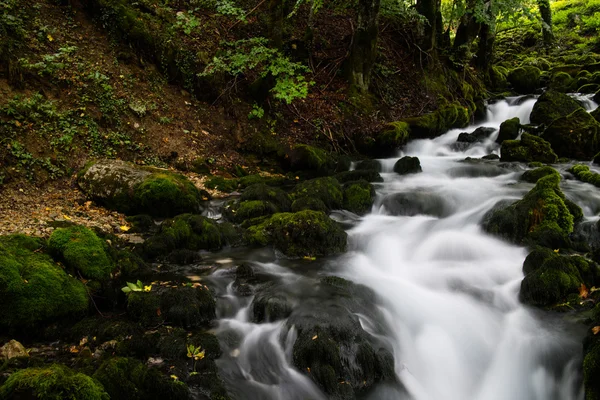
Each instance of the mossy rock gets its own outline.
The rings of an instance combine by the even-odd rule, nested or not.
[[[349,182],[344,185],[344,199],[343,208],[357,214],[363,214],[369,211],[372,207],[375,195],[375,191],[372,185],[368,182],[364,180],[359,180],[361,181]]]
[[[287,181],[285,177],[277,175],[265,176],[257,174],[250,175],[244,176],[238,179],[239,187],[244,188],[257,184],[264,184],[270,186],[279,186],[284,185]]]
[[[205,187],[223,192],[230,193],[237,190],[239,184],[239,180],[234,178],[225,178],[221,176],[214,176],[208,179],[207,179],[205,183]]]
[[[249,219],[257,218],[271,215],[281,211],[275,205],[268,201],[256,200],[247,200],[249,201],[234,202],[226,205],[223,209],[223,214],[230,220],[236,223],[241,223]]]
[[[417,157],[405,156],[398,160],[394,165],[393,170],[398,174],[402,175],[418,173],[422,172],[422,167],[421,169],[420,161]]]
[[[255,184],[246,188],[242,193],[240,200],[242,201],[250,201],[255,200],[266,201],[276,206],[279,212],[285,212],[289,211],[292,203],[290,197],[286,192],[279,188],[270,187],[265,184]]]
[[[373,159],[366,159],[356,163],[355,168],[355,170],[365,171],[363,170],[369,171],[382,172],[382,166],[380,161]]]
[[[600,396],[600,379],[597,378],[600,376],[600,338],[599,340],[595,334],[593,337],[587,340],[592,343],[587,345],[584,353],[583,368],[583,382],[585,390],[585,400],[597,400]],[[597,324],[600,321],[596,321]],[[587,336],[593,335],[591,334]]]
[[[523,133],[520,140],[506,140],[502,142],[501,149],[501,161],[511,161],[528,162],[526,163],[537,161],[544,163],[555,163],[558,161],[558,157],[552,148],[549,142],[539,137],[527,133]]]
[[[575,165],[568,170],[570,172],[579,180],[588,183],[592,184],[595,186],[600,187],[600,174],[595,173],[591,171],[587,165],[583,165],[577,164],[579,165]]]
[[[157,400],[161,399],[168,400],[190,399],[190,394],[187,387],[183,382],[164,376],[156,369],[149,368],[137,360],[131,358],[119,357],[115,357],[105,361],[95,373],[93,377],[103,385],[111,400]]]
[[[249,228],[246,235],[247,241],[253,245],[265,246],[271,244],[277,249],[286,255],[292,257],[317,256],[325,256],[343,252],[346,248],[347,235],[341,227],[324,213],[310,210],[306,210],[295,213],[279,213],[258,225]]]
[[[550,85],[550,89],[558,92],[565,93],[572,91],[572,87],[576,81],[566,72],[558,72],[552,75]]]
[[[600,276],[600,271],[595,264],[579,256],[546,256],[541,265],[529,271],[521,283],[520,298],[522,302],[537,306],[550,306],[559,303],[565,302],[568,296],[573,294],[578,295],[582,284],[592,288],[597,283]]]
[[[143,247],[145,255],[150,258],[155,258],[159,256],[166,256],[172,251],[177,249],[198,250],[207,250],[214,251],[219,250],[225,245],[231,242],[232,239],[228,237],[229,230],[225,224],[218,224],[212,220],[202,216],[190,214],[182,214],[173,219],[164,221],[158,234],[147,239],[144,243]]]
[[[74,227],[56,229],[49,238],[48,245],[50,252],[63,262],[69,268],[80,273],[84,278],[102,281],[108,280],[115,267],[113,262],[107,253],[105,242],[101,239],[91,230],[82,226],[72,226]]]
[[[376,156],[383,157],[392,156],[397,150],[408,142],[411,132],[409,123],[401,121],[397,121],[388,124],[378,133],[374,136],[375,142],[371,153]]]
[[[29,399],[52,400],[108,400],[111,398],[98,381],[84,374],[75,372],[69,368],[58,364],[54,364],[47,367],[39,368],[29,368],[18,371],[12,374],[4,384],[0,388],[0,398],[7,400]]]
[[[294,171],[310,171],[318,175],[326,175],[336,169],[336,161],[334,157],[324,150],[319,148],[303,144],[295,144],[290,150],[288,157],[290,168]]]
[[[143,167],[117,160],[101,160],[91,165],[79,174],[78,184],[85,193],[94,200],[107,207],[129,215],[142,214],[148,214],[155,217],[168,217],[187,212],[196,212],[200,210],[201,194],[191,181],[181,175],[157,168]]]
[[[600,88],[600,85],[595,83],[588,83],[581,86],[577,89],[577,93],[581,93],[588,94],[596,93]]]
[[[519,67],[514,69],[508,74],[507,78],[515,91],[520,94],[530,94],[535,92],[540,86],[540,76],[541,72],[539,68],[531,66],[527,66],[523,67]]]
[[[552,249],[542,247],[538,247],[531,251],[528,255],[524,261],[523,266],[523,272],[525,276],[537,270],[542,266],[544,262],[552,258],[559,257],[559,254]]]
[[[291,197],[295,200],[300,198],[307,197],[318,199],[324,203],[329,211],[335,209],[340,209],[343,204],[343,193],[340,183],[334,177],[325,177],[304,181],[296,186],[291,193]]]
[[[566,116],[558,118],[551,123],[544,132],[543,136],[551,145],[559,157],[566,157],[581,160],[591,160],[600,150],[600,123],[594,119],[591,115],[582,108],[580,108]]]
[[[545,124],[547,125],[558,118],[563,117],[579,109],[583,109],[578,102],[566,94],[551,90],[549,90],[540,96],[534,105],[534,106],[530,115],[530,121],[534,124]]]
[[[498,136],[496,140],[497,143],[501,143],[506,140],[516,140],[518,137],[521,129],[520,120],[517,116],[516,118],[509,119],[501,123]]]
[[[490,71],[490,77],[493,89],[500,91],[504,91],[508,86],[508,79],[507,81],[508,70],[504,67],[493,65]]]
[[[539,179],[534,188],[525,195],[523,199],[508,206],[492,210],[484,219],[484,229],[488,232],[518,244],[528,243],[556,249],[567,246],[569,242],[568,235],[573,231],[574,221],[574,216],[565,201],[565,197],[559,187],[560,175],[556,172]]]
[[[216,318],[215,301],[212,293],[205,285],[190,285],[186,286],[168,287],[160,285],[152,285],[151,292],[132,292],[128,295],[127,304],[127,313],[135,320],[140,322],[143,326],[152,327],[165,323],[186,328],[195,328],[208,325]]]
[[[31,328],[43,322],[65,317],[73,317],[82,315],[88,310],[88,297],[85,286],[76,279],[66,274],[62,268],[53,261],[51,257],[41,252],[42,246],[40,240],[21,235],[0,236],[0,326],[11,328]]]
[[[415,117],[408,118],[401,120],[410,126],[410,136],[413,138],[430,138],[438,136],[450,129],[455,128],[461,128],[467,126],[470,121],[469,109],[457,103],[452,103],[434,112]]]
[[[329,211],[328,208],[323,201],[317,198],[309,197],[301,197],[293,201],[291,208],[291,211],[294,213],[305,210],[309,210],[318,211],[326,213]]]
[[[535,169],[524,172],[522,176],[521,175],[521,180],[531,183],[536,183],[540,179],[545,176],[555,174],[556,170],[553,168],[548,166],[544,166]]]
[[[383,178],[381,176],[378,171],[372,170],[361,170],[357,169],[352,171],[347,171],[336,174],[335,177],[338,181],[338,182],[343,184],[349,182],[353,181],[364,180],[368,182],[383,182]]]

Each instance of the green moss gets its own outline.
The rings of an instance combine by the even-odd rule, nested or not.
[[[280,211],[275,205],[268,201],[256,200],[251,200],[247,201],[243,201],[226,206],[224,210],[224,213],[228,218],[237,223],[241,223],[246,220],[271,215]]]
[[[573,231],[574,217],[565,202],[565,198],[559,187],[560,176],[557,172],[543,177],[538,180],[535,187],[521,200],[516,202],[509,206],[492,211],[483,224],[486,231],[517,243],[527,242],[555,249],[565,245],[568,241],[568,235]]]
[[[39,323],[61,317],[82,315],[87,309],[88,299],[85,287],[77,280],[67,275],[49,256],[42,253],[41,241],[22,235],[12,235],[10,236],[0,236],[0,326],[16,328],[32,327]]]
[[[467,126],[470,120],[470,115],[468,109],[457,103],[453,103],[439,109],[438,111],[420,116],[403,119],[401,122],[409,124],[411,137],[418,138],[425,138],[436,137],[452,128],[458,128]]]
[[[256,184],[250,186],[245,189],[240,198],[241,201],[248,201],[257,200],[269,202],[276,206],[279,211],[282,212],[289,211],[291,206],[291,200],[289,195],[281,189],[268,186],[265,184]]]
[[[336,163],[335,158],[323,149],[303,144],[296,144],[291,149],[288,158],[292,171],[311,171],[319,175],[325,175],[335,169]]]
[[[547,259],[539,268],[526,275],[521,284],[520,300],[528,304],[542,306],[549,306],[565,300],[569,294],[577,294],[583,281],[577,268],[570,260],[571,257],[555,257]]]
[[[80,273],[84,278],[102,281],[107,280],[114,268],[114,264],[108,255],[105,249],[105,243],[93,231],[81,226],[75,226],[68,228],[60,228],[55,230],[50,237],[48,244],[49,250],[57,257],[64,262],[67,267]]]
[[[215,176],[205,181],[205,186],[210,189],[213,189],[228,193],[235,191],[238,187],[239,181],[238,179],[229,179],[219,176]]]
[[[305,210],[309,210],[318,211],[326,213],[328,212],[328,208],[320,199],[309,197],[302,197],[297,199],[292,203],[291,210],[294,213]]]
[[[111,400],[127,400],[160,399],[171,400],[188,399],[190,395],[186,385],[179,381],[175,381],[162,375],[156,370],[150,369],[140,362],[134,359],[118,357],[105,361],[95,373],[93,377],[103,384]]]
[[[491,69],[490,73],[490,77],[492,84],[493,89],[498,90],[496,91],[501,91],[505,90],[508,86],[508,79],[507,81],[508,70],[503,67],[494,65]]]
[[[291,195],[294,200],[304,197],[309,197],[321,200],[326,205],[328,210],[337,209],[341,209],[343,202],[343,194],[342,189],[339,183],[335,178],[329,177],[324,177],[303,182],[297,185],[292,191]]]
[[[343,184],[349,182],[353,181],[364,180],[368,182],[383,182],[383,178],[381,176],[377,171],[373,170],[361,170],[357,169],[352,171],[346,171],[335,175],[335,177],[338,181],[338,182]]]
[[[526,171],[521,177],[521,180],[532,183],[536,183],[539,179],[547,175],[556,174],[556,170],[554,168],[547,166],[537,168],[535,169]]]
[[[523,266],[523,273],[526,275],[539,269],[543,264],[547,260],[555,257],[559,257],[558,253],[554,252],[554,250],[547,248],[539,247],[530,252],[524,261]]]
[[[186,178],[180,175],[168,173],[153,173],[134,189],[134,200],[136,201],[138,213],[145,213],[161,217],[169,217],[188,212],[197,212],[200,208],[199,203],[200,193],[193,183]]]
[[[501,153],[501,161],[513,161],[528,162],[537,161],[545,163],[555,163],[558,161],[558,157],[548,142],[541,138],[527,133],[523,133],[520,140],[506,140],[502,142]]]
[[[517,116],[516,118],[509,119],[501,123],[498,136],[496,140],[497,143],[501,143],[506,140],[516,140],[520,132],[521,125],[520,124],[520,120]]]
[[[591,172],[588,166],[579,164],[571,167],[568,171],[572,173],[578,180],[595,185],[595,186],[600,187],[600,174],[595,173]]]
[[[367,212],[371,209],[375,195],[375,191],[372,185],[366,181],[362,180],[363,181],[350,182],[344,185],[344,201],[343,208],[357,214],[362,214]]]
[[[580,160],[591,160],[600,150],[600,124],[587,112],[582,107],[563,117],[558,118],[552,122],[544,132],[543,136],[552,146],[557,153],[559,157],[567,157]]]
[[[410,127],[407,122],[400,121],[387,124],[382,131],[375,135],[375,143],[376,153],[379,155],[391,155],[402,146],[406,144],[410,136]]]
[[[564,93],[571,91],[573,86],[575,82],[571,76],[566,72],[558,72],[553,74],[551,79],[550,88],[553,90]]]
[[[548,124],[558,118],[563,117],[579,109],[582,109],[581,105],[575,100],[568,95],[551,90],[549,90],[540,96],[534,105],[530,117],[530,121],[534,124]]]
[[[513,69],[508,75],[507,78],[515,91],[520,94],[530,94],[540,87],[540,76],[541,72],[539,68],[531,66],[526,66]]]
[[[371,171],[380,172],[382,171],[382,167],[381,163],[377,160],[371,159],[366,159],[356,163],[355,170],[366,171]]]
[[[269,244],[273,244],[275,248],[292,257],[315,256],[321,256],[339,253],[345,250],[347,234],[334,221],[327,217],[324,213],[310,210],[306,210],[295,213],[282,213],[276,214],[259,225],[253,226],[248,229],[246,237],[250,244],[263,246]]]
[[[582,85],[577,89],[577,93],[581,93],[590,94],[595,93],[600,89],[600,85],[599,85],[595,83],[588,83],[583,85]]]
[[[246,188],[253,185],[258,184],[263,184],[271,186],[280,186],[284,184],[287,180],[282,176],[264,176],[257,174],[250,175],[244,176],[238,179],[239,185],[242,188]]]
[[[597,400],[600,396],[600,381],[597,376],[600,376],[600,342],[596,341],[586,352],[583,363],[583,369],[585,393],[585,400]]]
[[[5,399],[24,399],[57,400],[106,400],[110,399],[109,395],[105,392],[103,386],[95,380],[81,373],[77,373],[66,367],[58,364],[54,364],[43,368],[30,368],[18,371],[12,374],[0,389],[0,398]]]

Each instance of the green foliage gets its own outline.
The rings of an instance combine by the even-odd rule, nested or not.
[[[264,109],[256,104],[254,104],[251,111],[250,111],[248,115],[248,119],[261,119],[264,115]]]
[[[253,72],[260,79],[272,77],[276,81],[271,91],[273,97],[289,104],[297,98],[305,98],[308,93],[308,89],[312,82],[308,82],[303,74],[310,72],[307,67],[299,63],[292,61],[278,50],[268,47],[268,40],[261,37],[222,43],[223,51],[212,59],[200,76],[209,76],[219,73],[225,73],[238,78]]]
[[[175,27],[184,31],[187,35],[191,35],[193,31],[201,25],[200,21],[192,12],[188,11],[186,12],[182,11],[177,13]]]
[[[75,46],[60,47],[58,52],[53,54],[47,54],[42,56],[42,60],[36,63],[30,63],[28,59],[24,58],[19,60],[23,68],[36,71],[41,76],[53,76],[58,71],[66,68],[68,66],[64,61],[69,58],[69,55],[79,49]]]
[[[41,368],[30,368],[18,371],[12,374],[0,389],[0,398],[7,399],[17,399],[22,398],[46,400],[109,400],[110,398],[100,383],[86,375],[81,373],[77,373],[66,367],[58,364],[54,364],[47,367]]]
[[[121,289],[124,293],[128,295],[133,292],[147,292],[151,291],[151,285],[149,286],[144,286],[142,282],[138,279],[136,283],[126,282],[126,286]]]

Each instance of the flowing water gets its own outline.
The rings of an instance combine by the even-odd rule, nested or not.
[[[435,139],[413,141],[395,158],[382,160],[384,182],[376,185],[377,197],[371,213],[361,218],[345,212],[334,213],[334,217],[349,227],[349,251],[342,256],[319,263],[285,260],[266,251],[233,255],[222,263],[233,265],[242,260],[251,261],[255,269],[303,299],[310,298],[316,277],[325,274],[334,274],[372,288],[377,295],[378,313],[386,330],[383,338],[394,355],[396,372],[404,389],[382,388],[369,395],[370,399],[457,400],[555,400],[583,399],[580,371],[582,332],[573,324],[566,323],[563,316],[525,307],[517,300],[526,250],[485,234],[480,227],[483,216],[500,200],[519,200],[533,185],[518,181],[526,166],[517,163],[501,164],[497,161],[465,160],[499,152],[499,146],[494,141],[497,131],[488,140],[459,151],[454,144],[461,131],[469,132],[480,126],[497,128],[506,119],[517,116],[526,124],[536,98],[519,97],[490,104],[485,122],[465,129],[452,130]],[[234,294],[230,274],[225,268],[211,277],[221,292],[219,337],[226,352],[218,364],[233,399],[322,399],[326,397],[312,381],[293,367],[291,362],[295,331],[283,321],[259,324],[251,323],[251,297],[239,297]],[[589,185],[568,179],[562,185],[567,196],[581,205],[588,221],[593,221],[600,208],[600,197]],[[395,161],[402,155],[419,156],[423,173],[400,177],[391,171]],[[380,335],[372,329],[373,321],[361,315],[365,331]],[[596,105],[584,97],[586,108],[591,109]]]

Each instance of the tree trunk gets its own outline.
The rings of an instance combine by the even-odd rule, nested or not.
[[[439,23],[438,13],[440,12],[441,6],[441,0],[417,0],[416,7],[417,11],[426,18],[428,24],[425,28],[423,39],[421,43],[422,49],[423,51],[432,52],[436,49],[437,36],[442,26],[438,27]]]
[[[493,60],[493,50],[495,39],[495,25],[483,24],[479,33],[479,44],[477,54],[477,66],[483,76],[486,83],[489,83],[490,74],[489,73]]]
[[[359,0],[357,14],[357,27],[353,37],[351,50],[349,60],[350,83],[362,93],[368,92],[370,81],[371,70],[375,62],[377,49],[378,27],[377,22],[380,6],[380,0]]]
[[[464,58],[469,52],[472,44],[477,37],[481,28],[481,24],[476,19],[474,15],[474,11],[476,4],[476,0],[468,0],[466,12],[461,18],[459,26],[458,26],[453,47],[454,51],[462,55],[460,58]]]
[[[284,26],[285,18],[288,12],[288,0],[269,0],[269,7],[268,11],[269,15],[269,37],[273,44],[273,46],[279,49],[282,47],[283,43]]]
[[[551,45],[554,40],[554,37],[552,29],[552,16],[550,7],[549,0],[537,0],[538,5],[540,12],[542,20],[542,30],[544,43],[546,46]]]

